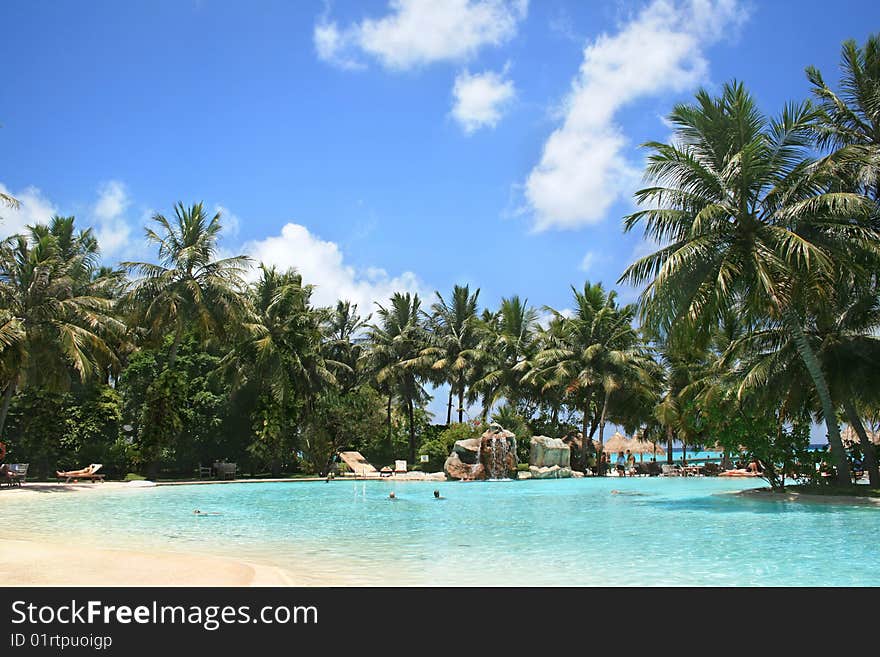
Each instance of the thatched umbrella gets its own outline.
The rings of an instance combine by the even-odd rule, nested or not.
[[[849,447],[855,444],[859,444],[860,442],[859,436],[851,426],[847,426],[841,433],[841,439],[845,446]],[[865,430],[869,439],[874,445],[880,445],[880,432],[872,432],[866,429]]]
[[[640,461],[643,460],[643,455],[647,454],[651,455],[662,454],[664,449],[655,444],[634,438],[633,440],[629,441],[632,445],[628,447],[634,454],[637,453],[640,455]]]
[[[609,453],[615,453],[629,449],[631,449],[631,445],[633,441],[631,441],[617,431],[616,433],[604,443],[604,452]]]

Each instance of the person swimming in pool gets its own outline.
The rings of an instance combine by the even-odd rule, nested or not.
[[[447,498],[440,495],[440,491],[435,489],[433,493],[435,499],[439,500],[443,500]]]
[[[203,516],[217,516],[221,515],[220,513],[212,512],[207,512],[197,509],[193,511],[194,515]]]
[[[392,492],[390,492],[389,497],[388,499],[392,500],[396,500],[397,499],[395,494],[392,490]]]

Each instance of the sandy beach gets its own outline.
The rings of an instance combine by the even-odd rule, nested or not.
[[[102,549],[7,539],[0,539],[0,581],[9,586],[281,586],[298,584],[292,576],[282,569],[211,556],[170,553],[155,553]]]
[[[211,555],[97,548],[62,543],[64,536],[60,534],[45,541],[33,539],[25,540],[0,538],[0,580],[6,586],[280,586],[308,584],[284,569]],[[0,499],[14,504],[16,499],[47,495],[72,494],[90,495],[125,490],[133,493],[144,488],[123,482],[63,484],[34,482],[18,488],[2,489]]]

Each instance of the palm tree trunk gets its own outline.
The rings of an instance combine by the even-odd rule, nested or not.
[[[458,422],[461,423],[463,422],[463,415],[464,409],[463,405],[464,401],[464,390],[463,386],[459,388],[458,396],[458,400],[459,404],[458,409]]]
[[[167,364],[167,368],[168,370],[172,369],[175,363],[179,347],[182,341],[183,333],[182,326],[179,325],[176,330],[174,338],[169,353]]]
[[[414,406],[412,398],[408,398],[409,431],[409,459],[411,464],[415,463],[415,438],[414,415]]]
[[[832,401],[827,381],[815,352],[812,348],[803,329],[799,318],[790,305],[781,309],[786,326],[791,333],[798,352],[806,368],[812,379],[821,403],[830,446],[837,470],[837,485],[848,486],[851,482],[851,476],[849,464],[841,438],[835,408]]]
[[[389,451],[392,445],[392,425],[391,421],[392,403],[392,399],[393,395],[390,393],[388,397],[386,423],[387,421],[387,431]]]
[[[7,386],[3,394],[2,406],[0,406],[0,439],[2,439],[5,423],[13,396],[14,396],[15,390],[17,386],[17,374]]]
[[[673,463],[673,430],[671,425],[667,425],[667,464],[672,465]]]
[[[879,470],[874,446],[867,434],[851,398],[847,398],[844,402],[844,407],[849,423],[858,436],[860,445],[864,456],[865,467],[869,475],[869,481],[871,488],[880,488],[880,468]]]
[[[609,398],[610,394],[606,392],[600,417],[599,424],[599,452],[601,453],[604,449],[604,429],[606,420],[606,416]]]
[[[592,400],[592,390],[587,398],[583,411],[581,447],[582,463],[583,461],[584,472],[586,472],[588,460],[587,448],[588,430],[588,423],[590,408]],[[597,460],[601,454],[601,451],[597,451]]]
[[[452,404],[453,396],[453,391],[451,385],[448,397],[447,415],[447,419],[446,423],[447,427],[451,424]]]

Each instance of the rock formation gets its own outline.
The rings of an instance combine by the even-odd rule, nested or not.
[[[449,478],[466,480],[485,479],[517,478],[516,440],[514,434],[494,422],[482,437],[456,441],[452,452],[444,464],[444,471]]]
[[[570,468],[570,447],[561,439],[542,436],[535,436],[531,438],[531,444],[529,464],[538,468],[545,467],[557,466],[561,468]]]
[[[570,466],[571,450],[570,446],[561,439],[542,436],[531,437],[530,462],[529,471],[533,479],[567,478],[572,476],[572,470]]]

